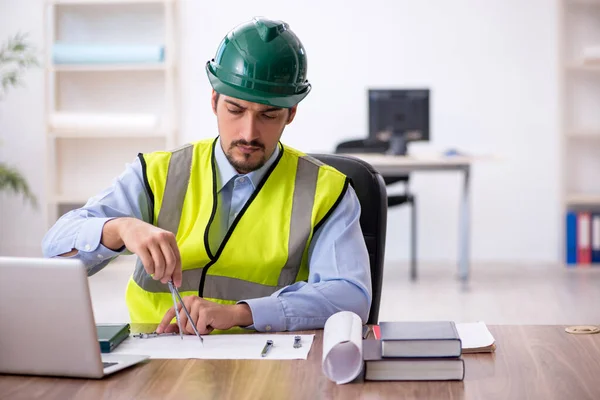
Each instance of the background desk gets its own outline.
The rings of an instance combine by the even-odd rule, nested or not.
[[[352,383],[338,386],[326,378],[321,369],[322,345],[322,331],[317,331],[308,360],[281,361],[257,360],[152,360],[100,380],[8,376],[0,375],[0,399],[94,399],[98,398],[125,399],[137,398],[144,399],[306,399],[402,398],[445,399],[591,399],[600,399],[600,335],[572,335],[565,332],[563,326],[489,326],[490,331],[496,339],[497,347],[496,353],[463,355],[466,371],[464,381],[440,382],[364,382],[360,379]]]
[[[385,177],[388,176],[392,177],[417,171],[459,171],[463,173],[463,180],[462,197],[460,209],[459,246],[458,275],[463,283],[467,283],[469,278],[470,268],[470,175],[470,170],[472,162],[478,160],[480,157],[448,156],[421,156],[419,157],[353,153],[344,155],[353,156],[362,159],[370,164]],[[416,265],[411,264],[411,277],[416,278]]]

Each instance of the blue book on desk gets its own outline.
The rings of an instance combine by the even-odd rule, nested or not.
[[[577,265],[577,213],[573,211],[568,211],[566,215],[566,263],[569,265]]]

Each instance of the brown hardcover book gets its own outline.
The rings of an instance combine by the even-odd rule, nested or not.
[[[363,343],[364,375],[364,380],[393,381],[436,381],[463,380],[465,372],[464,361],[461,357],[445,358],[396,358],[382,357],[381,350],[381,341],[373,339],[365,339]]]

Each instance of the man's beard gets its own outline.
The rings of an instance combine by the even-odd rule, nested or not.
[[[225,152],[226,157],[230,163],[238,172],[246,174],[261,168],[266,162],[265,145],[256,140],[248,142],[242,139],[243,140],[232,141],[227,152]],[[233,150],[240,145],[261,148],[263,152],[262,157],[255,161],[249,160],[255,153],[248,154],[240,153],[244,158],[243,160],[235,159],[233,155]]]

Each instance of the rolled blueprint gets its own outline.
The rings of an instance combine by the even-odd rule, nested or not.
[[[322,368],[325,375],[331,380],[339,384],[344,384],[352,381],[361,373],[363,366],[362,341],[362,322],[359,316],[353,312],[345,311],[341,311],[331,316],[326,322],[324,329]]]

